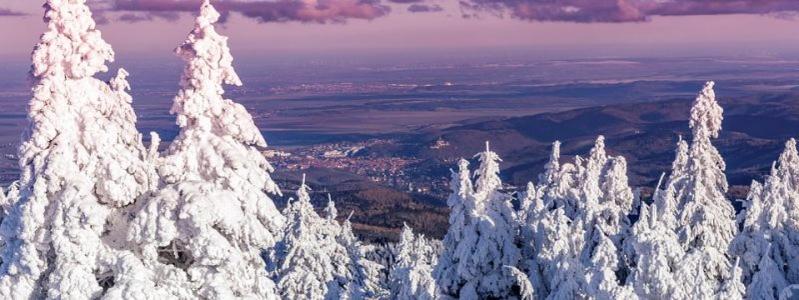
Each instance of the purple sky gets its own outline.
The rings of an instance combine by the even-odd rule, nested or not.
[[[216,0],[216,5],[229,15],[222,31],[231,37],[230,41],[236,55],[251,57],[282,54],[369,53],[385,52],[400,55],[409,51],[478,51],[482,49],[508,48],[529,49],[533,55],[538,50],[578,57],[611,56],[706,55],[769,55],[799,52],[799,0],[452,0]],[[121,55],[166,56],[185,36],[190,26],[189,13],[199,5],[200,0],[90,0],[105,37]],[[0,0],[0,36],[3,40],[0,57],[25,59],[44,28],[41,18],[41,0]]]

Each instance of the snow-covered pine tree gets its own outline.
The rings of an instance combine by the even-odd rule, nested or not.
[[[796,147],[797,143],[793,138],[786,143],[786,148],[779,159],[777,173],[784,185],[784,197],[783,204],[787,213],[784,228],[782,232],[786,234],[778,242],[782,254],[781,259],[783,260],[777,263],[785,267],[786,278],[791,285],[799,285],[799,154]],[[776,211],[771,213],[773,215],[781,209],[777,208],[769,208]]]
[[[496,297],[501,298],[511,296],[515,278],[503,270],[503,266],[516,266],[520,258],[519,249],[515,242],[518,231],[518,220],[510,202],[513,197],[501,191],[502,182],[499,176],[499,156],[491,151],[487,142],[486,150],[476,156],[481,164],[475,173],[476,187],[473,191],[467,163],[464,159],[459,162],[459,172],[453,174],[452,186],[453,192],[448,201],[451,208],[450,221],[450,228],[444,240],[444,249],[435,271],[435,276],[443,293],[453,297],[467,298],[474,297]]]
[[[546,184],[541,184],[537,194],[543,195],[553,207],[544,209],[544,213],[525,213],[536,218],[528,217],[522,229],[524,245],[537,244],[538,249],[548,249],[538,254],[542,280],[548,288],[535,288],[540,296],[550,293],[550,297],[561,297],[571,295],[588,295],[600,292],[600,286],[607,295],[628,295],[632,290],[623,286],[624,278],[617,278],[617,274],[627,275],[630,255],[623,253],[622,249],[631,247],[627,242],[630,231],[629,216],[635,197],[628,183],[626,162],[623,157],[608,156],[605,149],[604,137],[599,136],[586,159],[576,157],[574,164],[562,164],[558,176],[548,175],[555,167],[547,167],[545,173],[538,177],[545,180]],[[566,244],[556,239],[565,232],[581,235],[581,239]],[[548,166],[559,165],[557,161],[558,143],[556,143]],[[535,268],[527,268],[531,283],[536,284]],[[577,272],[586,274],[584,280],[567,278]],[[574,263],[571,259],[576,254],[579,265],[562,267]],[[557,269],[545,264],[562,264]],[[530,241],[530,236],[538,236],[537,241]],[[535,229],[536,234],[526,233]],[[547,239],[541,239],[545,236],[552,236]]]
[[[412,229],[405,224],[403,228],[398,246],[398,255],[390,273],[390,281],[391,299],[396,299],[401,300],[408,299],[429,300],[438,299],[439,297],[436,283],[432,276],[432,267],[430,264],[431,258],[425,256],[432,252],[424,236],[415,236]]]
[[[588,283],[586,287],[588,295],[597,299],[635,299],[636,295],[631,287],[624,285],[618,279],[616,274],[619,268],[619,251],[615,246],[613,242],[608,236],[604,235],[602,230],[597,228],[594,238],[599,239],[595,248],[590,258],[590,264],[586,265],[587,269],[586,275]]]
[[[541,273],[542,269],[536,257],[544,245],[544,220],[549,211],[542,198],[542,194],[532,182],[529,182],[521,202],[519,237],[521,241],[520,251],[521,255],[520,262],[520,266],[521,270],[512,266],[506,266],[507,270],[516,277],[517,284],[520,281],[518,272],[523,272],[527,275],[526,283],[522,280],[520,284],[530,283],[530,291],[538,295],[546,295],[546,290]]]
[[[799,156],[797,152],[795,140],[791,139],[785,144],[785,149],[773,167],[770,174],[763,185],[755,181],[751,185],[747,200],[744,204],[745,208],[739,215],[739,219],[743,223],[742,230],[733,241],[729,252],[739,258],[744,282],[747,286],[747,298],[777,299],[785,286],[797,283],[795,273],[797,268],[794,264],[799,262],[796,257],[799,253],[799,235],[796,231],[799,227],[795,212],[799,191],[794,183],[799,165]]]
[[[789,285],[785,278],[783,267],[778,266],[772,257],[771,247],[769,245],[761,258],[757,266],[757,271],[752,275],[751,282],[746,288],[746,299],[779,299],[780,293]]]
[[[560,153],[561,141],[555,141],[552,145],[552,149],[550,153],[549,161],[545,164],[544,169],[544,173],[541,174],[538,179],[540,185],[545,186],[549,186],[553,184],[557,179],[558,175],[560,171]]]
[[[686,168],[688,160],[688,151],[689,147],[687,142],[680,136],[677,144],[675,158],[672,164],[671,172],[665,186],[664,190],[660,190],[660,184],[656,189],[656,193],[653,198],[654,206],[657,206],[657,210],[662,214],[661,220],[666,226],[672,230],[676,230],[678,224],[677,220],[679,201],[687,191],[686,183],[684,179],[686,176]]]
[[[340,230],[340,226],[336,220],[338,216],[338,210],[336,207],[335,203],[332,199],[330,194],[328,194],[328,201],[326,206],[324,210],[326,219],[331,226],[331,228],[334,233],[338,233]]]
[[[349,299],[374,299],[386,296],[387,292],[381,284],[380,278],[383,267],[379,264],[365,258],[362,244],[354,234],[349,216],[341,226],[336,220],[337,212],[335,204],[328,194],[328,203],[324,210],[326,215],[324,228],[318,242],[328,249],[324,251],[330,255],[333,268],[333,275],[338,285],[330,284],[331,291],[339,291],[327,293],[331,295],[338,293],[339,297],[345,297]]]
[[[652,210],[658,213],[636,223],[634,243],[637,265],[630,279],[638,294],[644,297],[667,297],[677,299],[711,298],[720,296],[741,298],[735,295],[740,277],[731,270],[739,270],[738,266],[732,266],[728,251],[731,241],[737,230],[732,206],[726,198],[727,182],[724,173],[725,163],[710,140],[716,138],[720,131],[723,111],[716,101],[712,82],[708,82],[697,98],[691,110],[690,126],[693,132],[693,141],[691,145],[680,139],[677,145],[677,154],[672,165],[672,172],[663,190],[658,187],[655,192]]]
[[[575,194],[572,187],[575,183],[575,170],[574,165],[568,163],[561,166],[560,161],[560,141],[553,142],[549,160],[544,167],[544,172],[538,176],[539,184],[528,183],[526,191],[521,200],[521,209],[519,215],[521,245],[520,250],[521,255],[519,269],[512,266],[505,266],[507,272],[514,276],[520,287],[529,284],[536,298],[545,298],[549,293],[549,288],[554,285],[556,274],[566,270],[561,270],[555,267],[556,261],[563,258],[561,250],[556,254],[553,248],[557,229],[572,228],[568,225],[571,221],[566,216],[566,210],[573,212],[576,210],[571,197]],[[524,272],[527,276],[526,280],[521,280],[518,272]],[[521,297],[533,297],[533,295],[522,294]]]
[[[657,205],[650,206],[644,203],[640,208],[639,219],[632,228],[633,235],[631,239],[635,255],[635,265],[627,279],[628,285],[633,288],[638,297],[645,299],[666,299],[674,297],[681,288],[675,280],[675,272],[684,254],[684,250],[679,243],[676,233],[662,221]]]
[[[629,184],[627,173],[627,164],[626,159],[622,156],[613,156],[608,159],[605,172],[601,182],[601,189],[604,193],[600,203],[603,208],[598,224],[602,230],[611,240],[617,249],[619,257],[619,264],[615,271],[621,273],[623,277],[619,277],[620,283],[626,282],[626,277],[629,273],[634,259],[631,224],[629,217],[639,204],[638,194],[633,190]]]
[[[584,226],[579,219],[575,222],[570,219],[563,208],[559,207],[547,214],[541,225],[543,229],[542,233],[543,245],[537,254],[536,258],[540,267],[546,290],[536,291],[538,297],[552,300],[579,299],[588,297],[587,280],[581,258],[585,242]]]
[[[601,188],[601,182],[608,158],[605,148],[604,136],[599,135],[596,139],[593,147],[590,151],[584,167],[577,170],[583,170],[579,174],[579,185],[580,201],[575,202],[577,211],[575,217],[585,217],[588,226],[593,227],[594,214],[601,210],[600,201],[604,194]]]
[[[776,200],[769,187],[780,184],[779,178],[773,177],[766,178],[766,188],[756,180],[752,182],[744,205],[744,209],[738,216],[740,223],[742,223],[742,230],[734,239],[731,244],[730,250],[730,254],[739,257],[743,280],[747,284],[751,284],[764,259],[773,259],[769,253],[775,228],[771,226],[771,218],[766,211],[771,204],[763,202]],[[780,272],[779,277],[784,277],[784,272]],[[772,176],[775,172],[775,168],[772,168]],[[775,273],[768,276],[777,276]]]
[[[463,283],[459,273],[459,269],[462,253],[458,252],[459,246],[465,239],[466,229],[472,222],[472,217],[474,209],[474,191],[469,168],[469,162],[462,158],[458,163],[458,172],[452,171],[452,178],[450,184],[451,193],[447,201],[450,210],[449,221],[449,227],[443,241],[443,250],[434,271],[434,276],[442,292],[451,295],[457,295],[460,287]]]
[[[616,247],[620,247],[629,235],[630,225],[629,216],[635,205],[636,198],[632,188],[630,187],[627,175],[627,163],[625,158],[621,156],[614,156],[609,158],[605,167],[605,171],[601,180],[601,189],[603,193],[600,201],[603,211],[601,215],[602,221],[598,223],[609,236]]]
[[[161,158],[158,172],[163,183],[156,194],[141,205],[128,233],[129,240],[138,244],[148,265],[174,276],[169,278],[185,278],[189,282],[178,284],[200,298],[219,298],[236,297],[270,299],[276,298],[274,283],[267,276],[261,250],[275,245],[275,237],[282,229],[284,219],[274,205],[268,194],[281,194],[269,174],[274,170],[260,152],[258,147],[266,147],[265,141],[250,115],[243,106],[223,97],[223,84],[242,85],[232,65],[233,58],[227,45],[227,39],[216,32],[214,26],[221,16],[209,2],[205,0],[195,21],[195,26],[184,43],[175,52],[187,62],[180,84],[181,89],[175,99],[171,112],[176,115],[180,133],[168,148],[167,156]],[[174,283],[162,283],[158,285],[178,285]]]
[[[351,276],[346,289],[345,294],[351,299],[381,299],[387,296],[388,292],[381,282],[381,273],[384,267],[380,264],[365,258],[364,247],[354,234],[352,228],[350,217],[348,217],[341,226],[341,230],[337,240],[339,244],[343,246],[348,257],[349,264],[347,265],[348,271]]]
[[[588,270],[599,271],[603,274],[627,273],[626,264],[623,260],[622,247],[630,232],[630,224],[628,218],[633,205],[634,195],[628,183],[626,161],[623,157],[608,157],[605,148],[604,137],[599,135],[587,159],[585,167],[579,177],[579,206],[574,218],[579,219],[585,224],[586,244],[583,249],[582,260]],[[596,262],[594,258],[597,255],[603,256],[601,260],[610,270],[598,270],[592,267]],[[605,245],[601,251],[607,252],[599,254],[597,248],[608,238],[613,245]],[[588,277],[600,277],[605,276],[600,274],[593,274]],[[617,279],[618,283],[623,281]]]
[[[545,203],[553,208],[562,208],[566,214],[571,218],[575,216],[580,204],[578,199],[579,195],[575,189],[580,182],[579,173],[578,168],[582,168],[579,157],[575,157],[575,164],[569,163],[562,164],[559,162],[560,156],[560,149],[561,143],[557,141],[553,143],[550,158],[548,162],[545,166],[545,172],[539,175],[539,182],[537,189]]]
[[[336,243],[335,238],[328,235],[329,231],[329,224],[315,212],[310,200],[309,189],[303,177],[303,182],[297,192],[297,200],[292,202],[286,216],[287,222],[284,235],[275,248],[278,269],[275,278],[282,299],[338,299],[343,290],[335,276],[335,269],[330,245]]]
[[[716,296],[715,294],[716,299],[735,300],[743,300],[746,289],[742,281],[741,269],[739,266],[739,262],[737,259],[736,262],[731,266],[731,270],[729,272],[729,277],[725,279],[720,291]],[[747,299],[753,299],[752,297]]]
[[[118,206],[123,206],[131,204],[139,196],[157,187],[158,179],[154,173],[155,167],[147,157],[149,153],[142,142],[142,136],[136,128],[136,116],[132,106],[132,97],[128,93],[131,87],[127,79],[130,74],[124,69],[120,68],[115,76],[108,83],[113,97],[106,101],[96,104],[98,109],[110,123],[116,126],[98,128],[106,131],[105,139],[93,141],[98,144],[98,149],[105,149],[99,155],[98,182],[96,189],[101,201]],[[158,143],[157,138],[150,145],[157,147]],[[154,131],[151,135],[157,135]]]
[[[324,223],[321,227],[320,238],[320,242],[327,241],[323,245],[329,248],[325,251],[331,257],[331,261],[333,268],[333,276],[338,285],[331,283],[331,288],[337,291],[334,293],[341,294],[346,293],[355,299],[364,297],[359,284],[350,284],[356,280],[354,271],[353,260],[348,250],[343,243],[339,242],[339,238],[343,234],[341,226],[336,219],[338,215],[338,211],[330,195],[328,193],[328,202],[324,209],[325,215]]]
[[[632,227],[632,236],[625,247],[626,254],[630,260],[634,262],[635,267],[631,269],[627,282],[634,288],[637,295],[643,298],[651,298],[655,299],[689,297],[683,286],[678,285],[676,279],[676,273],[685,254],[685,250],[680,243],[676,232],[679,196],[686,193],[686,184],[684,180],[688,158],[688,144],[679,136],[676,148],[676,154],[672,164],[672,170],[664,189],[661,190],[665,174],[662,174],[653,195],[653,202],[651,206],[641,204],[638,222]]]
[[[690,297],[709,298],[721,292],[726,280],[731,280],[731,259],[726,253],[737,230],[733,207],[726,197],[728,185],[724,172],[725,164],[717,149],[712,145],[711,140],[717,137],[721,129],[723,111],[716,101],[713,82],[708,82],[696,99],[691,110],[690,126],[693,140],[689,148],[683,176],[670,180],[668,189],[679,190],[675,187],[685,187],[685,193],[678,193],[676,199],[678,215],[676,231],[686,252],[686,256],[683,260],[677,273],[678,284],[691,287]]]
[[[21,177],[4,203],[6,214],[0,229],[4,245],[0,270],[0,298],[13,299],[44,298],[89,298],[101,296],[107,278],[120,277],[118,282],[125,281],[109,264],[115,264],[125,254],[115,249],[105,230],[123,219],[108,218],[121,207],[130,204],[150,187],[140,136],[135,129],[135,119],[126,90],[125,71],[121,70],[110,85],[95,78],[95,74],[108,71],[106,62],[113,60],[114,51],[103,39],[84,0],[48,0],[44,6],[47,29],[32,54],[33,97],[28,108],[29,126],[25,132],[19,152]]]
[[[499,166],[500,158],[495,152],[491,151],[487,141],[486,150],[475,156],[481,163],[474,175],[477,179],[475,185],[475,211],[478,216],[467,233],[474,236],[472,245],[466,244],[459,245],[475,249],[471,256],[466,259],[465,285],[462,289],[474,289],[477,295],[481,297],[491,297],[504,298],[513,294],[512,287],[515,281],[502,267],[517,265],[520,259],[520,251],[515,241],[518,234],[518,220],[511,203],[512,196],[501,191],[502,182],[499,176],[500,170]]]

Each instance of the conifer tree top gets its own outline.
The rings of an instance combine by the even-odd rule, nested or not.
[[[242,82],[233,67],[233,58],[227,43],[227,38],[216,32],[214,25],[220,18],[219,12],[211,5],[209,1],[205,0],[202,4],[200,14],[196,19],[194,28],[182,45],[174,51],[187,63],[180,82],[181,88],[172,108],[172,113],[177,115],[177,123],[181,128],[214,133],[221,136],[230,136],[236,140],[248,145],[266,146],[266,142],[244,107],[222,97],[224,93],[223,84],[241,86]]]
[[[688,151],[689,147],[687,142],[680,136],[677,144],[677,148],[675,158],[672,165],[673,172],[682,172],[685,167],[687,163],[688,157]]]
[[[469,200],[474,192],[469,167],[469,162],[464,159],[460,159],[458,163],[458,171],[452,173],[451,188],[454,192],[448,200],[448,205],[451,207],[457,205],[464,205],[469,209],[473,208],[473,203]]]
[[[45,5],[45,19],[48,24],[48,28],[41,38],[33,53],[33,59],[32,74],[37,77],[46,76],[62,76],[72,79],[78,79],[90,77],[99,72],[107,71],[106,61],[113,61],[114,53],[110,45],[102,39],[100,31],[96,30],[96,25],[89,7],[85,4],[86,0],[48,0]]]
[[[784,150],[779,157],[778,162],[779,167],[775,175],[780,177],[795,188],[799,186],[799,154],[797,151],[797,145],[796,140],[792,138],[786,142]]]
[[[717,138],[721,128],[723,116],[723,110],[716,100],[714,89],[714,82],[711,81],[706,83],[703,89],[694,102],[691,111],[691,116],[689,125],[693,132],[694,140],[703,139]]]
[[[477,192],[486,192],[500,188],[502,184],[499,174],[500,170],[499,166],[500,158],[495,152],[491,151],[489,142],[487,141],[485,151],[476,155],[480,162],[479,168],[474,175],[477,179],[476,184]]]
[[[605,148],[605,137],[602,135],[600,135],[596,138],[594,147],[591,149],[590,156],[591,159],[599,160],[606,159],[607,154]]]
[[[544,167],[545,171],[539,175],[539,184],[543,185],[547,185],[552,184],[555,180],[560,167],[559,158],[560,160],[560,151],[561,141],[555,141],[552,145],[552,149],[550,155],[549,160]]]
[[[326,217],[329,220],[334,221],[338,216],[338,211],[332,198],[330,194],[328,194],[328,200],[327,205],[325,209]]]
[[[297,197],[298,197],[297,201],[310,201],[310,197],[309,192],[310,188],[306,183],[306,175],[304,174],[303,173],[302,178],[301,184],[300,186],[296,192]]]

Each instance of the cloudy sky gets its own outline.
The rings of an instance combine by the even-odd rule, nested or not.
[[[255,57],[274,55],[341,53],[355,55],[363,53],[385,53],[393,55],[428,51],[440,53],[470,51],[475,52],[507,49],[579,57],[608,56],[707,55],[781,55],[795,51],[799,55],[799,1],[795,0],[269,0],[214,0],[214,4],[227,15],[222,31],[229,36],[236,55]],[[200,0],[89,0],[101,30],[120,55],[153,56],[171,55],[171,49],[184,38],[190,26],[190,15],[199,5]],[[25,59],[44,28],[41,18],[43,0],[0,0],[0,58]]]

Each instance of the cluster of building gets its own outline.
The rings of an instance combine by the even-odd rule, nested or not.
[[[359,142],[348,142],[321,144],[304,147],[281,149],[270,149],[263,153],[277,169],[299,171],[315,168],[340,170],[365,177],[371,180],[397,189],[415,193],[428,194],[439,197],[447,197],[449,176],[439,176],[428,174],[418,174],[413,166],[421,161],[417,158],[390,156],[382,156],[371,153],[366,153],[368,148],[376,145],[396,142],[391,140],[376,139]]]

